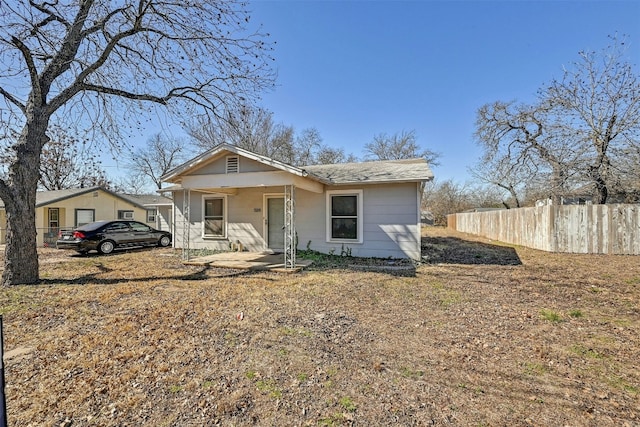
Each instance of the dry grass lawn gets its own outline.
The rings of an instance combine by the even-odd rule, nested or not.
[[[506,246],[441,229],[427,229],[424,245],[429,263],[420,265],[414,278],[348,268],[351,259],[331,269],[316,267],[299,274],[247,273],[182,265],[178,254],[170,249],[136,250],[105,256],[74,256],[69,252],[50,250],[40,253],[42,284],[0,289],[0,310],[4,318],[6,394],[10,426],[245,426],[345,425],[576,426],[640,426],[640,261],[639,257],[550,254],[524,248]]]

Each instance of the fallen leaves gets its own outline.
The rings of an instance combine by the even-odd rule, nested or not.
[[[633,425],[639,422],[640,375],[635,367],[640,354],[640,318],[637,307],[640,296],[640,267],[636,257],[549,254],[525,249],[505,247],[435,228],[431,243],[438,251],[410,277],[348,269],[333,270],[311,269],[299,274],[252,273],[240,276],[181,264],[179,256],[168,249],[134,251],[107,256],[67,257],[41,264],[44,285],[0,289],[0,307],[4,314],[6,359],[7,397],[10,425],[38,426],[203,425],[432,425]],[[557,314],[560,321],[546,321],[541,310]]]

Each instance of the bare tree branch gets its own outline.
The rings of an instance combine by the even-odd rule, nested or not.
[[[7,241],[2,284],[34,283],[38,278],[35,225],[35,196],[39,178],[42,150],[48,140],[47,131],[51,122],[66,127],[80,127],[104,134],[114,150],[123,142],[122,132],[137,128],[150,108],[161,107],[181,120],[199,115],[220,116],[240,103],[250,104],[265,89],[273,85],[274,75],[270,67],[270,45],[264,41],[266,35],[250,28],[245,3],[233,0],[174,1],[170,0],[65,0],[45,1],[29,0],[29,2],[0,2],[0,94],[6,101],[0,106],[6,174],[0,178],[0,195],[5,203],[7,218]]]

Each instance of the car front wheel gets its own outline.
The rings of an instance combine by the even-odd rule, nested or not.
[[[109,240],[105,241],[101,242],[98,247],[98,251],[102,254],[110,254],[115,248],[115,243]]]
[[[159,240],[158,244],[162,247],[166,247],[170,245],[171,241],[171,239],[167,236],[162,236]]]

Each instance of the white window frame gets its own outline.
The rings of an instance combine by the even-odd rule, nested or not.
[[[74,218],[75,225],[76,227],[94,222],[95,222],[95,209],[85,209],[77,208],[74,213],[75,219]],[[86,222],[79,222],[80,217],[85,216],[83,215],[88,213],[91,213],[91,220]]]
[[[150,209],[146,209],[146,222],[149,223],[156,223],[157,211],[159,210],[156,208],[152,208]]]
[[[363,190],[353,189],[349,190],[331,190],[326,192],[326,242],[345,243],[363,243],[363,226],[364,222],[363,201]],[[357,239],[340,239],[332,237],[332,196],[344,196],[346,195],[352,195],[357,197],[357,207],[358,211],[356,216],[357,222]]]
[[[226,239],[228,231],[228,224],[227,215],[228,211],[227,196],[225,195],[206,195],[202,197],[202,238],[207,239]],[[223,203],[223,219],[223,235],[206,234],[206,229],[205,225],[206,221],[205,213],[206,205],[206,200],[210,200],[213,199],[222,199]]]
[[[134,211],[132,210],[118,210],[118,218],[116,219],[123,220],[133,220],[134,218]]]

